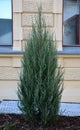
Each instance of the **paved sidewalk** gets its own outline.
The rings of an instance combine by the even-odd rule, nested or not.
[[[12,100],[8,101],[4,100],[0,103],[0,113],[10,113],[21,114],[21,112],[18,107],[18,101],[10,101]]]
[[[74,103],[60,103],[60,113],[61,115],[72,116],[80,116],[80,104]],[[18,107],[18,103],[20,102],[16,101],[2,101],[0,104],[0,113],[8,113],[21,114],[21,112]]]

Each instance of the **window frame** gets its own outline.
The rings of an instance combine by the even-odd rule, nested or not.
[[[80,47],[80,36],[78,32],[77,39],[78,41],[79,39],[79,45],[77,42],[74,46],[74,44],[68,45],[70,44],[64,44],[63,40],[64,28],[64,0],[63,1],[63,3],[62,8],[63,6],[62,11],[62,46],[65,47]],[[79,19],[80,22],[80,15],[78,15]],[[79,26],[79,29],[80,27],[80,23],[79,25],[78,23],[77,26]],[[80,29],[78,31],[80,32]]]
[[[12,42],[9,46],[9,44],[5,44],[5,43],[0,44],[0,47],[12,47],[13,45],[13,0],[11,0],[11,10],[12,22],[11,29],[12,27],[12,34],[11,32],[12,38]]]

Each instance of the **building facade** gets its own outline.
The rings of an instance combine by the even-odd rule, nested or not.
[[[28,36],[31,30],[32,22],[32,20],[33,22],[36,14],[37,14],[39,2],[41,2],[42,6],[42,11],[44,16],[46,20],[47,27],[51,32],[55,32],[57,48],[58,52],[58,62],[63,68],[64,66],[64,90],[62,96],[62,102],[80,102],[80,51],[79,43],[78,45],[74,44],[74,45],[69,44],[70,41],[71,43],[71,38],[67,45],[64,44],[67,38],[67,33],[65,30],[67,30],[69,27],[66,28],[66,24],[64,16],[66,17],[66,13],[69,14],[69,12],[67,12],[68,8],[74,7],[72,5],[76,4],[77,6],[77,0],[73,0],[70,7],[64,6],[69,4],[70,5],[69,1],[71,1],[71,0],[10,0],[12,1],[11,12],[12,10],[12,44],[10,45],[1,44],[0,47],[0,100],[4,99],[17,100],[17,88],[19,79],[19,75],[21,68],[21,59],[23,54],[22,51],[24,50],[25,38],[27,39]],[[69,33],[73,35],[71,36],[74,37],[74,35],[73,33]],[[66,1],[67,1],[68,4],[65,4]],[[72,16],[68,16],[70,17],[65,19],[68,19]],[[9,33],[8,33],[10,37],[11,34]],[[64,33],[65,31],[65,35],[64,37]],[[1,38],[1,34],[2,34],[1,32],[0,36]],[[1,7],[1,3],[0,5]]]

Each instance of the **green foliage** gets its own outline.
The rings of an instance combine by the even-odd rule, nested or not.
[[[4,124],[4,126],[5,130],[11,130],[15,127],[16,123],[12,124],[14,123],[8,122]]]
[[[23,55],[22,64],[22,70],[20,74],[20,80],[18,90],[18,95],[20,102],[19,107],[25,116],[27,118],[33,121],[33,122],[36,121],[44,125],[49,124],[56,120],[58,116],[59,110],[59,105],[63,88],[63,72],[60,66],[58,66],[57,58],[57,54],[55,42],[53,42],[53,35],[47,30],[45,21],[43,18],[41,10],[41,8],[40,6],[37,19],[35,19],[35,24],[33,23],[32,27],[32,31],[30,36],[28,40],[26,40],[25,50]]]

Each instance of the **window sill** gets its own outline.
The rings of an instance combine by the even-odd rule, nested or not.
[[[75,55],[77,54],[80,55],[80,46],[75,46],[77,47],[63,47],[63,50],[62,51],[58,51],[58,54],[65,54],[72,55],[70,54]],[[12,50],[12,47],[0,47],[0,55],[3,54],[23,54],[23,51],[16,51]]]
[[[21,51],[16,51],[12,50],[12,47],[0,47],[0,55],[3,54],[23,54],[23,52]]]
[[[77,55],[75,54],[80,55],[80,46],[75,46],[77,47],[63,47],[63,50],[62,51],[58,51],[58,54],[62,54],[73,55]]]

